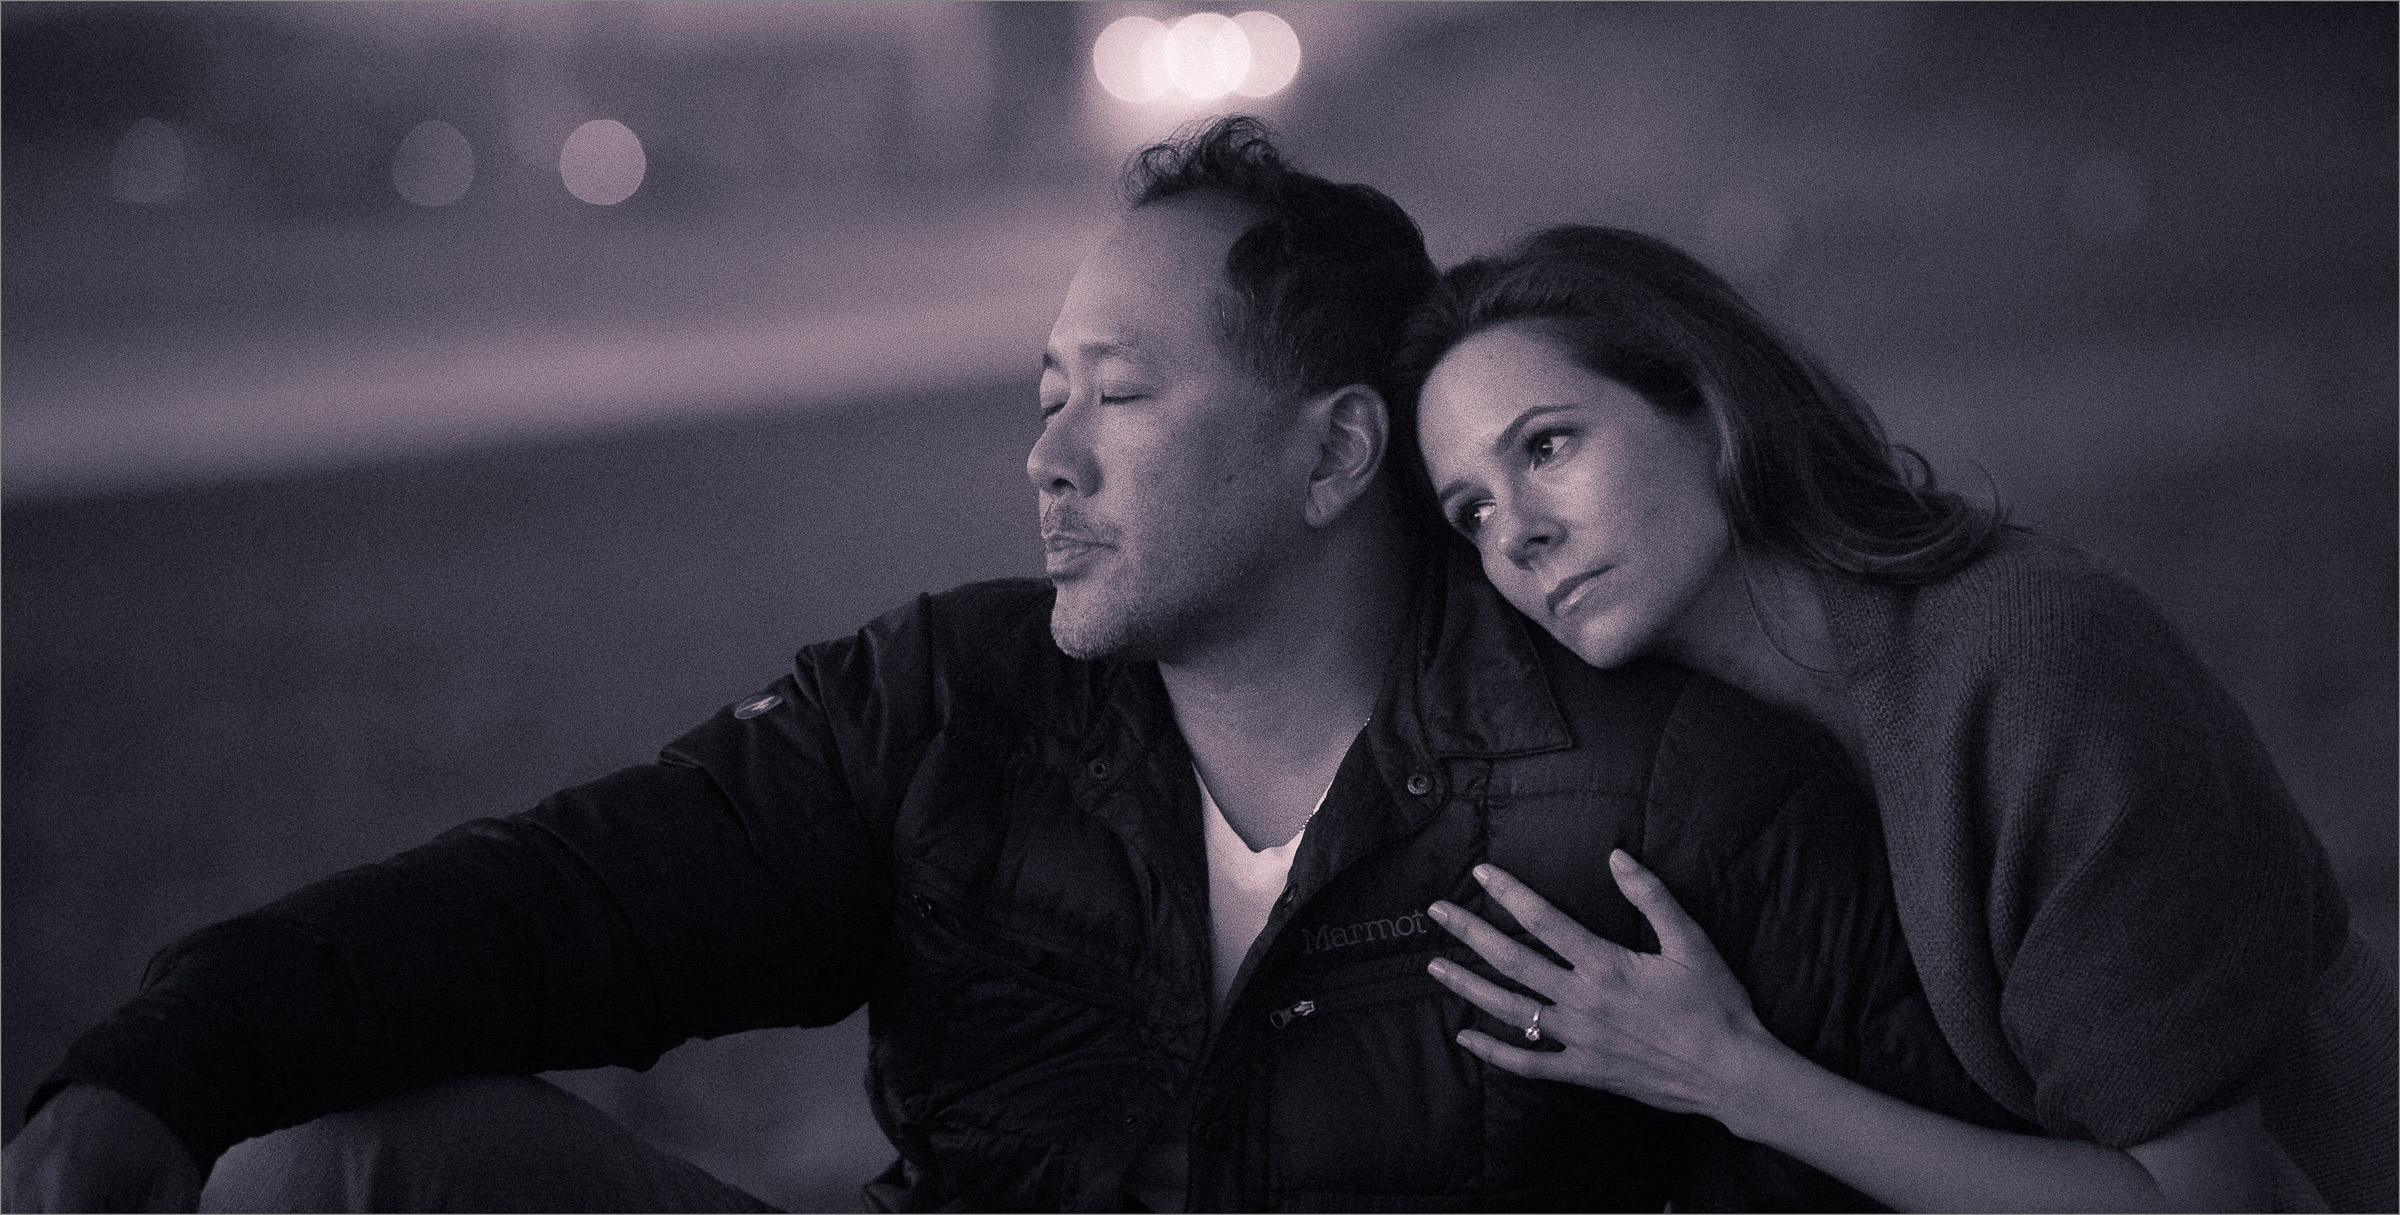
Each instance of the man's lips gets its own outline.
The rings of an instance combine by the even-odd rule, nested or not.
[[[1581,589],[1613,567],[1603,566],[1564,579],[1550,591],[1545,601],[1549,612],[1554,618],[1577,597]]]
[[[1070,574],[1094,554],[1111,546],[1100,539],[1081,533],[1066,531],[1045,531],[1042,535],[1047,573],[1055,577]]]
[[[1045,551],[1054,554],[1070,554],[1108,546],[1104,541],[1082,534],[1067,532],[1044,532],[1042,537]]]

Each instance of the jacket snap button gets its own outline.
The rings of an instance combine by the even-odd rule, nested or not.
[[[1109,775],[1109,766],[1105,760],[1095,759],[1088,764],[1087,770],[1090,777],[1095,780],[1104,779]]]
[[[1411,795],[1423,796],[1430,792],[1433,786],[1433,782],[1429,776],[1421,772],[1409,776],[1406,783],[1407,790]]]

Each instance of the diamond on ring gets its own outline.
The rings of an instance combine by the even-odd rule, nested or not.
[[[1541,1041],[1542,1035],[1539,1023],[1541,1012],[1541,1006],[1537,1005],[1534,1011],[1531,1023],[1524,1032],[1525,1039],[1531,1042]]]

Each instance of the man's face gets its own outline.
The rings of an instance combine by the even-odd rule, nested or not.
[[[1058,590],[1051,628],[1062,650],[1078,657],[1120,656],[1170,661],[1241,632],[1280,559],[1300,550],[1305,540],[1305,485],[1315,454],[1289,441],[1292,419],[1268,385],[1247,369],[1221,333],[1224,256],[1250,217],[1236,206],[1212,200],[1183,198],[1138,209],[1126,215],[1074,278],[1045,352],[1041,389],[1045,426],[1026,463],[1039,498],[1048,572]]]

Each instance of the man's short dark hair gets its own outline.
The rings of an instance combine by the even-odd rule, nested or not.
[[[1387,195],[1364,185],[1335,183],[1291,167],[1273,145],[1267,127],[1255,117],[1237,115],[1219,119],[1136,153],[1126,168],[1125,189],[1135,208],[1186,195],[1210,193],[1247,206],[1259,217],[1232,242],[1224,270],[1236,304],[1226,315],[1226,339],[1269,384],[1299,397],[1363,382],[1390,399],[1396,387],[1392,365],[1413,308],[1433,290],[1439,276],[1414,221]]]

